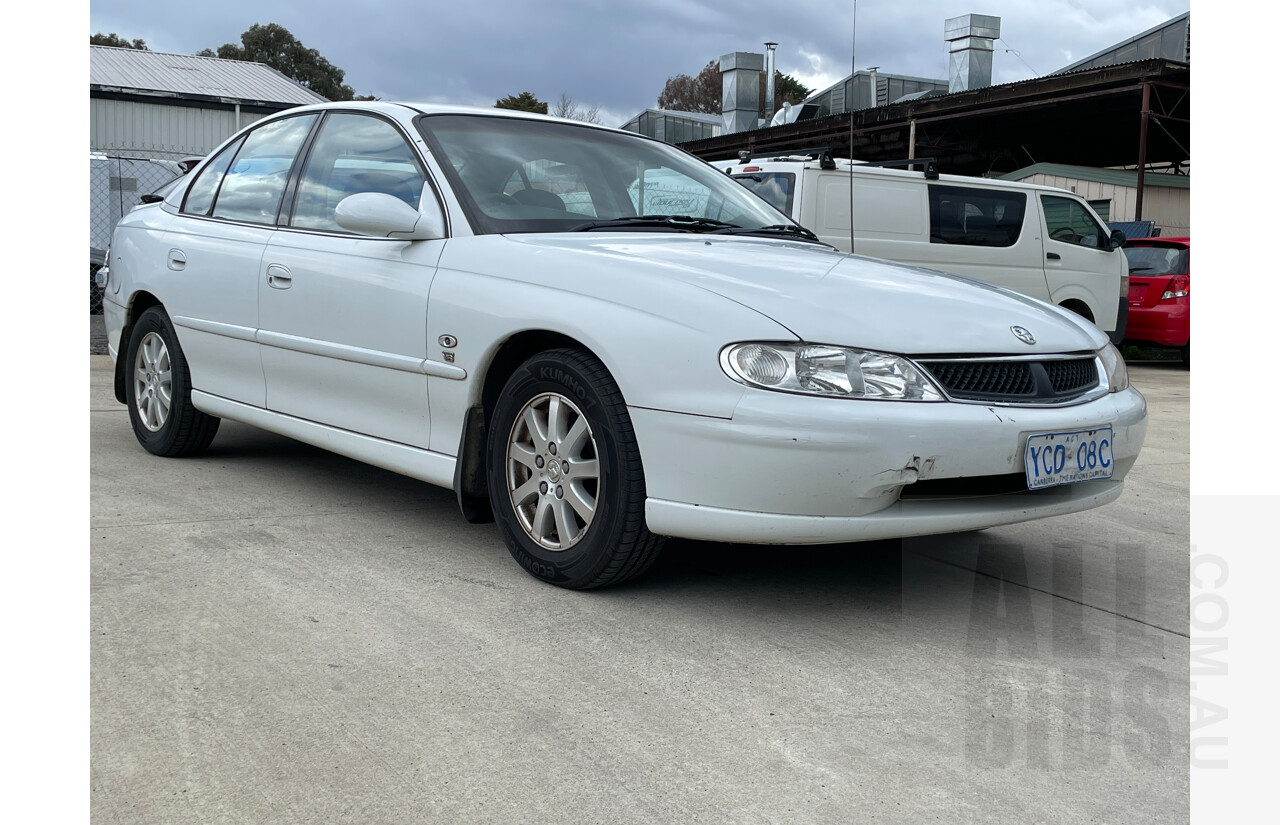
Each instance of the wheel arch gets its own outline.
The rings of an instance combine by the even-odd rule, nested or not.
[[[485,457],[488,429],[496,402],[510,377],[520,365],[538,353],[561,348],[571,348],[585,352],[605,363],[600,355],[582,342],[566,334],[544,329],[533,329],[515,333],[500,344],[483,370],[478,403],[466,409],[458,451],[454,483],[460,509],[467,520],[473,523],[487,523],[493,520],[488,490],[488,472]]]
[[[1068,298],[1057,304],[1063,308],[1069,310],[1091,322],[1095,322],[1095,315],[1092,309],[1087,302],[1079,298]]]
[[[114,381],[114,391],[117,401],[127,405],[127,398],[125,385],[127,378],[127,358],[125,354],[133,331],[133,327],[139,317],[150,308],[158,306],[163,309],[163,305],[157,297],[150,292],[140,291],[133,294],[126,305],[120,339],[120,352],[115,362]]]

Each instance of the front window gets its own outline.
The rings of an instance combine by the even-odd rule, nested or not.
[[[437,115],[420,117],[418,126],[444,170],[477,234],[569,231],[596,228],[625,228],[629,219],[635,228],[663,230],[642,217],[674,217],[665,227],[670,231],[751,231],[791,222],[720,172],[663,142],[586,126],[495,116]]]
[[[329,116],[323,124],[310,153],[298,187],[298,194],[291,225],[296,227],[343,232],[334,219],[335,209],[341,200],[353,194],[374,192],[392,195],[417,210],[425,181],[425,175],[412,149],[397,129],[389,123],[376,117],[349,113],[336,113]]]
[[[1097,249],[1109,249],[1110,233],[1099,224],[1081,202],[1068,198],[1044,195],[1042,201],[1048,237],[1052,240]]]
[[[789,215],[793,213],[796,174],[792,173],[757,173],[735,175],[734,180],[768,202],[780,211]]]

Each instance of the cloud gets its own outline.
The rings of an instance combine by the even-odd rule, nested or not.
[[[668,76],[696,73],[710,60],[733,51],[762,51],[765,40],[778,41],[777,68],[820,90],[849,75],[852,56],[860,69],[878,65],[883,72],[946,79],[949,59],[943,37],[943,20],[973,11],[971,0],[920,0],[912,3],[864,2],[859,5],[854,43],[852,7],[848,0],[805,3],[782,15],[773,0],[741,0],[731,8],[708,0],[657,0],[629,5],[608,0],[563,0],[552,5],[519,0],[491,0],[483,4],[451,4],[401,0],[368,0],[355,9],[345,0],[279,0],[267,3],[233,0],[197,5],[131,0],[96,0],[90,7],[90,30],[144,38],[153,49],[185,53],[234,41],[252,24],[277,22],[346,72],[345,82],[362,95],[487,106],[502,96],[528,91],[553,104],[562,91],[584,106],[598,105],[621,123],[654,104]],[[1188,0],[1150,0],[1129,8],[1100,0],[1002,0],[1002,39],[992,60],[997,83],[1053,71],[1186,11]]]

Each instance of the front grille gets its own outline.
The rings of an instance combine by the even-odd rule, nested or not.
[[[1029,362],[1003,362],[928,362],[924,364],[954,397],[977,398],[1034,396],[1036,385]]]
[[[1098,381],[1097,364],[1093,358],[1083,359],[1060,360],[1043,362],[1054,392],[1067,393],[1086,390],[1096,385]]]
[[[998,403],[1052,404],[1069,402],[1098,386],[1099,380],[1096,362],[1092,356],[1068,358],[988,360],[924,360],[918,361],[937,381],[952,399]]]

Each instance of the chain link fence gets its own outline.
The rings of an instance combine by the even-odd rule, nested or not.
[[[153,192],[182,173],[182,167],[174,160],[156,158],[132,157],[90,153],[90,314],[102,314],[102,298],[93,278],[105,260],[105,256],[115,224],[135,206],[140,203],[143,195]]]

